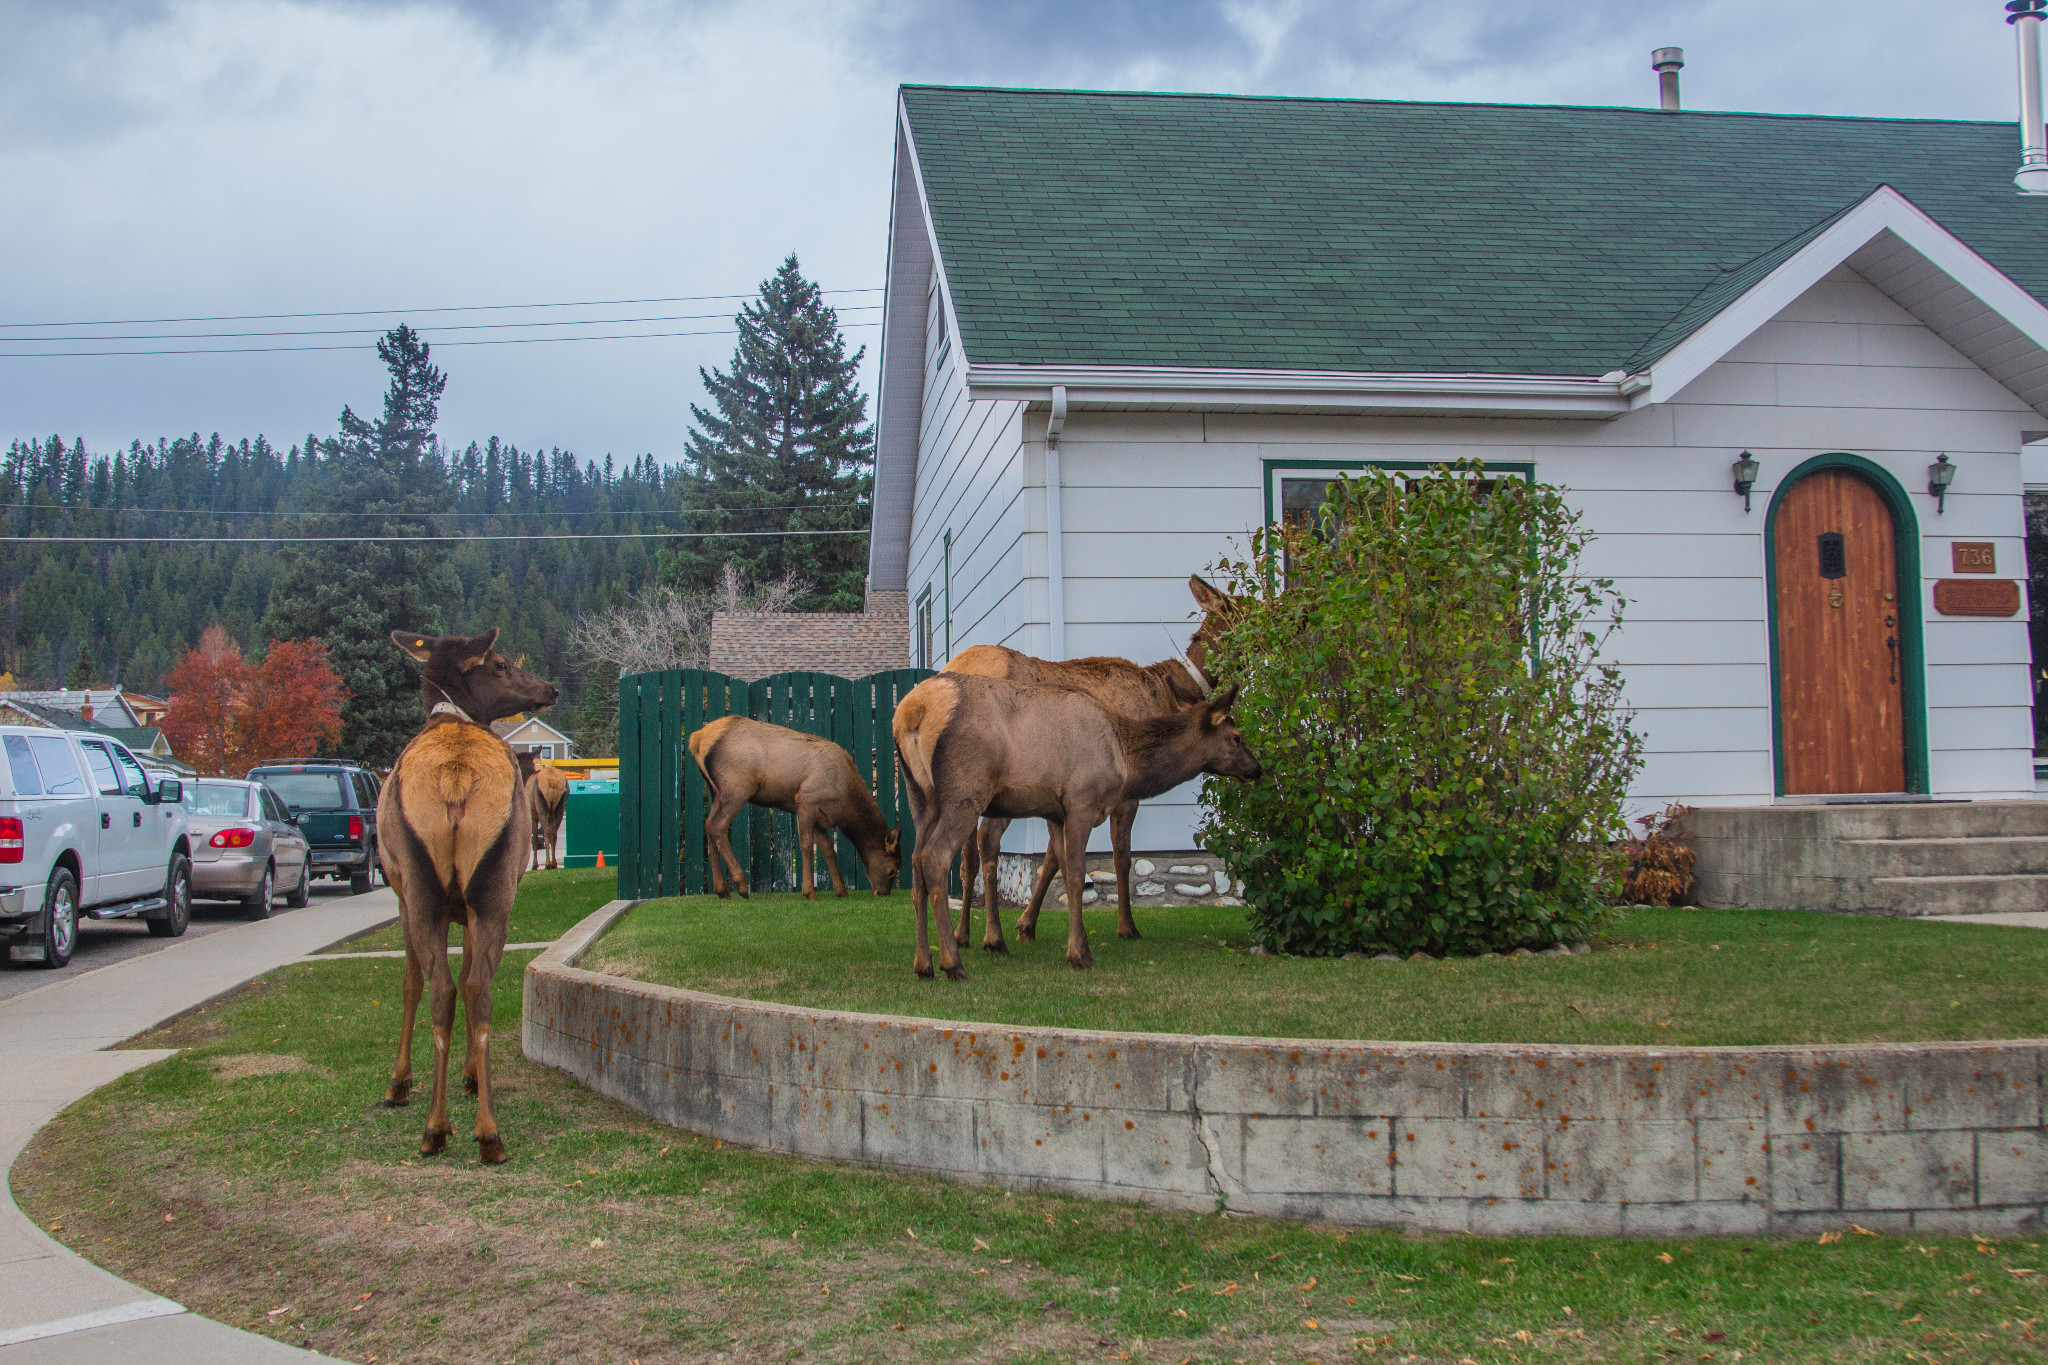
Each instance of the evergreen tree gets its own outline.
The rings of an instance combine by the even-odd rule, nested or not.
[[[730,371],[699,371],[717,412],[695,405],[685,455],[683,507],[695,513],[684,521],[689,528],[711,531],[860,530],[866,527],[873,479],[874,433],[855,378],[864,350],[849,355],[836,315],[791,254],[736,317],[739,338]],[[662,580],[674,588],[709,591],[727,562],[736,563],[748,580],[762,584],[794,570],[814,591],[794,605],[797,610],[859,611],[863,606],[868,537],[859,535],[672,540],[661,556]]]
[[[89,644],[82,644],[65,678],[65,688],[71,690],[85,690],[92,687],[95,667]]]
[[[442,604],[461,601],[459,586],[440,545],[367,542],[304,547],[292,554],[272,588],[264,626],[269,638],[321,640],[349,695],[338,749],[352,759],[389,765],[421,723],[417,678],[388,639],[392,630],[440,632]],[[324,444],[320,475],[304,501],[305,511],[377,514],[375,534],[393,536],[426,535],[434,529],[430,514],[452,508],[452,490],[433,433],[446,376],[430,363],[430,347],[403,324],[380,339],[377,349],[391,376],[381,418],[372,423],[343,408],[338,438]],[[344,535],[364,529],[361,520],[316,518],[318,534]]]

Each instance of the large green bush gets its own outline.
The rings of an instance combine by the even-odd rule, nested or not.
[[[1307,955],[1384,951],[1470,954],[1579,939],[1602,917],[1619,876],[1625,788],[1640,764],[1615,669],[1598,655],[1624,604],[1610,581],[1583,576],[1578,563],[1589,538],[1556,488],[1460,464],[1417,478],[1374,471],[1333,481],[1317,517],[1254,534],[1248,559],[1216,566],[1242,603],[1209,663],[1218,680],[1244,685],[1235,716],[1266,771],[1259,783],[1209,782],[1201,840],[1241,875],[1256,934],[1268,948]]]

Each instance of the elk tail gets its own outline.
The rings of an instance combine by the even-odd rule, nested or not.
[[[931,754],[936,745],[938,734],[951,710],[949,705],[943,714],[932,714],[936,709],[920,687],[898,705],[892,727],[900,758],[918,788],[928,793],[933,791]]]

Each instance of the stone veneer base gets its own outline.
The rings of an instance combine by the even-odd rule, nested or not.
[[[2048,1199],[2048,1132],[2043,1129],[2044,1041],[1742,1048],[1666,1048],[1347,1042],[1097,1032],[866,1015],[745,1001],[581,971],[575,963],[632,904],[620,900],[591,916],[528,966],[524,981],[524,1054],[662,1122],[725,1141],[817,1159],[853,1161],[984,1184],[1144,1202],[1162,1207],[1477,1233],[1676,1236],[1790,1234],[1841,1228],[1985,1235],[2038,1231]]]

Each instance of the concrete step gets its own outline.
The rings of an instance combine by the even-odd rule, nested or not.
[[[2048,837],[2027,835],[1966,837],[1858,839],[1842,841],[1850,866],[1860,866],[1867,877],[1973,876],[2025,874],[2048,874]]]
[[[1951,875],[1876,877],[1870,880],[1869,910],[1903,916],[2018,913],[2048,911],[2048,874],[2013,874],[2009,875]]]
[[[2048,837],[2048,801],[1939,802],[1775,808],[1818,812],[1817,831],[1828,837],[1851,840],[1992,837]]]

